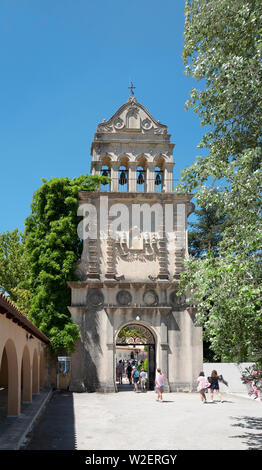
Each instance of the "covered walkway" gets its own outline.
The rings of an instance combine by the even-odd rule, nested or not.
[[[21,404],[25,405],[32,404],[33,396],[38,395],[41,387],[43,388],[47,386],[47,365],[46,360],[47,348],[50,342],[48,338],[23,314],[9,300],[4,294],[0,293],[0,422],[7,417],[18,417],[21,412]]]

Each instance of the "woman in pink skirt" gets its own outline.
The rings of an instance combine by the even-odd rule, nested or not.
[[[165,377],[162,373],[160,368],[157,368],[155,382],[156,389],[158,393],[158,396],[156,401],[161,401],[162,403],[162,396],[164,388]]]

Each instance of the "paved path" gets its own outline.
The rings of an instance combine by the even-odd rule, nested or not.
[[[126,391],[115,394],[77,393],[63,392],[55,393],[47,406],[46,410],[35,429],[31,441],[27,447],[28,450],[110,450],[208,450],[245,450],[249,449],[262,450],[262,403],[233,395],[224,395],[225,402],[201,404],[198,393],[175,393],[165,394],[163,403],[155,402],[155,392],[137,393]]]

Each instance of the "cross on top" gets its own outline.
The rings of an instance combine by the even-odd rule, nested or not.
[[[132,91],[136,88],[133,84],[131,80],[130,82],[130,86],[128,87],[130,91],[130,96],[134,96],[134,91]]]

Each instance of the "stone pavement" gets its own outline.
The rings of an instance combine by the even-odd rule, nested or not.
[[[198,393],[173,393],[165,394],[163,403],[156,402],[156,394],[152,391],[145,393],[135,393],[126,387],[122,387],[125,391],[114,394],[55,392],[48,404],[45,412],[35,428],[30,441],[24,449],[29,450],[170,450],[245,450],[249,449],[262,450],[262,402],[239,396],[224,394],[224,403],[217,402],[202,404]]]
[[[33,394],[33,399],[31,404],[22,403],[21,408],[21,414],[17,417],[4,417],[4,410],[6,413],[7,394],[7,390],[0,394],[0,450],[17,450],[20,448],[28,434],[33,428],[37,421],[38,417],[40,417],[52,396],[52,391],[43,389],[39,394]]]

